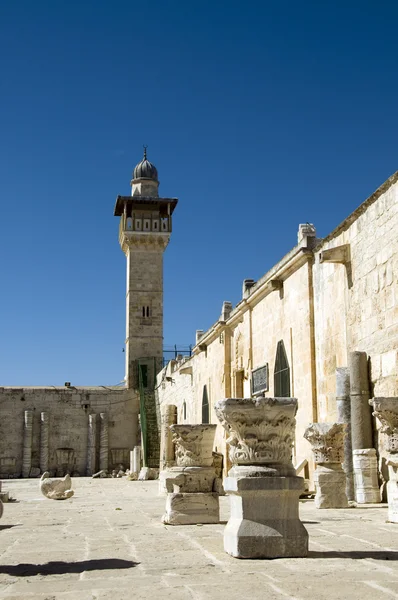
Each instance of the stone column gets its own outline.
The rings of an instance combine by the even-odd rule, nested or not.
[[[369,401],[368,365],[366,352],[350,352],[349,361],[350,377],[351,417],[351,426],[353,457],[353,466],[355,485],[355,498],[358,503],[380,503],[380,491],[378,485],[376,452],[373,447],[371,413]]]
[[[214,485],[216,478],[212,454],[216,425],[206,424],[198,425],[170,425],[173,436],[173,442],[176,448],[175,452],[176,466],[163,471],[160,476],[167,490],[166,511],[162,519],[164,523],[173,525],[219,523],[219,495],[214,490]]]
[[[40,421],[40,471],[42,474],[48,471],[49,451],[49,416],[47,412],[41,412]]]
[[[164,409],[161,419],[161,432],[160,455],[160,469],[167,469],[168,466],[173,466],[174,462],[174,445],[172,439],[172,433],[170,429],[170,426],[177,423],[177,407],[174,405],[167,405]]]
[[[351,436],[351,413],[350,390],[350,378],[349,369],[345,367],[336,368],[336,393],[337,415],[337,422],[346,424],[347,426],[344,438],[344,455],[343,468],[346,475],[346,495],[348,501],[355,501],[355,495],[353,473],[352,439]]]
[[[31,466],[32,442],[33,420],[33,410],[24,410],[24,423],[23,446],[22,473],[22,478],[28,478],[30,474]]]
[[[383,397],[375,398],[370,401],[374,409],[373,415],[377,417],[381,423],[380,432],[387,436],[386,450],[388,451],[387,466],[388,464],[389,480],[387,484],[388,516],[388,521],[394,523],[398,523],[398,397]]]
[[[304,489],[304,479],[296,476],[292,461],[292,451],[295,429],[295,416],[297,409],[297,400],[293,398],[277,398],[264,397],[255,399],[224,399],[215,404],[216,415],[229,435],[227,441],[230,446],[230,458],[233,466],[224,482],[224,489],[231,498],[231,515],[224,532],[224,550],[236,558],[258,558],[303,557],[308,554],[308,533],[299,519],[299,497]]]
[[[87,453],[86,476],[92,476],[96,471],[96,458],[97,420],[97,414],[90,414],[88,418],[88,434]]]
[[[342,464],[344,457],[344,441],[347,425],[342,423],[311,423],[305,431],[304,437],[311,443],[316,467],[314,475],[315,489],[316,487],[315,506],[318,508],[345,508],[349,507],[345,491],[346,487],[346,475],[342,468]]]
[[[135,446],[133,450],[134,451],[130,451],[130,472],[133,473],[139,474],[141,467],[141,446]]]
[[[100,455],[99,459],[100,463],[99,467],[101,471],[102,470],[108,471],[108,458],[109,454],[108,443],[108,417],[107,413],[100,413]]]

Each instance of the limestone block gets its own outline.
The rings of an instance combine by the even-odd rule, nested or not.
[[[346,484],[346,476],[340,464],[336,463],[330,463],[328,464],[318,465],[314,474],[314,480],[316,492],[315,499],[315,506],[320,509],[329,508],[347,508],[349,505],[347,499],[345,490]]]
[[[354,450],[353,453],[353,464],[355,485],[356,501],[361,504],[372,503],[380,503],[380,492],[378,484],[378,476],[376,451],[373,447],[368,449]]]
[[[45,472],[42,476],[40,482],[40,489],[43,495],[50,499],[58,500],[62,500],[67,499],[73,496],[74,492],[71,488],[72,484],[71,479],[69,475],[67,475],[61,479],[51,479],[48,472]]]
[[[299,519],[299,497],[304,488],[304,480],[300,477],[227,477],[224,481],[224,487],[231,500],[231,516],[224,531],[224,548],[227,553],[237,558],[252,558],[303,557],[308,554],[308,533]]]
[[[225,496],[226,494],[223,485],[223,480],[221,477],[217,477],[214,479],[213,486],[213,492],[218,494],[220,496]]]
[[[209,493],[168,493],[166,503],[166,511],[162,519],[162,523],[173,525],[204,524],[219,523],[219,499],[217,494]]]
[[[161,473],[160,477],[165,488],[168,493],[193,493],[197,492],[204,493],[209,493],[213,492],[213,486],[216,475],[214,468],[210,467],[172,467]]]
[[[4,503],[10,502],[9,501],[9,492],[1,492],[0,490],[0,501]]]
[[[156,469],[154,469],[147,467],[142,467],[139,473],[138,478],[139,481],[153,480],[158,478],[158,473]]]

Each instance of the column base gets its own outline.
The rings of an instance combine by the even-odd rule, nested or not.
[[[299,506],[299,497],[304,489],[304,480],[299,477],[263,477],[227,477],[224,482],[224,488],[227,494],[231,496],[231,516],[224,531],[224,550],[233,557],[244,559],[263,558],[304,557],[308,555],[308,533],[299,518],[298,510]]]
[[[315,505],[317,509],[338,508],[348,508],[349,506],[345,490],[346,486],[346,475],[342,468],[340,463],[327,463],[323,464],[318,464],[314,473],[314,480],[316,492],[315,499]]]
[[[356,502],[359,504],[378,503],[381,501],[378,480],[376,449],[371,448],[369,449],[361,449],[353,451],[353,465],[355,485],[355,492]]]
[[[212,524],[219,523],[219,499],[218,494],[212,493],[202,493],[168,493],[166,501],[166,511],[162,518],[162,522],[166,524],[175,525],[206,524]]]

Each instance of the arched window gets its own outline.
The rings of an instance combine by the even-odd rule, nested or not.
[[[184,400],[183,405],[183,418],[185,422],[187,415],[186,407],[186,403]]]
[[[208,424],[209,422],[209,403],[207,390],[207,386],[205,385],[203,386],[202,407],[202,423],[204,424]]]
[[[274,375],[274,397],[290,397],[290,370],[288,361],[283,341],[282,340],[278,342],[275,362]]]

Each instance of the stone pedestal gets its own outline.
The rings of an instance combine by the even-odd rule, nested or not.
[[[380,492],[378,484],[378,476],[376,451],[373,447],[372,448],[364,449],[353,450],[353,464],[356,500],[358,504],[379,503],[380,501]]]
[[[259,398],[257,399],[227,399],[217,402],[215,408],[217,416],[229,435],[227,442],[230,446],[230,459],[233,466],[224,482],[224,489],[231,498],[231,515],[224,533],[224,550],[235,558],[258,558],[303,557],[308,553],[308,534],[299,518],[299,497],[304,489],[304,479],[296,476],[291,460],[297,407],[297,400],[292,398]]]
[[[375,398],[370,401],[374,409],[373,415],[377,417],[381,423],[380,433],[386,435],[386,442],[385,446],[388,453],[387,462],[389,476],[389,480],[387,484],[388,516],[389,522],[398,523],[398,397],[384,397],[380,398]]]
[[[167,489],[166,511],[162,519],[164,523],[173,525],[219,523],[219,496],[213,490],[216,474],[215,469],[211,466],[213,461],[212,451],[216,425],[202,424],[200,425],[171,425],[177,466],[168,469],[160,474],[160,488]]]
[[[348,508],[348,503],[346,493],[346,475],[342,467],[342,463],[344,459],[344,440],[347,429],[347,425],[343,423],[311,423],[305,431],[304,436],[311,444],[314,455],[314,460],[316,464],[316,469],[314,475],[314,481],[316,490],[315,503],[316,507],[320,509],[325,508]]]

